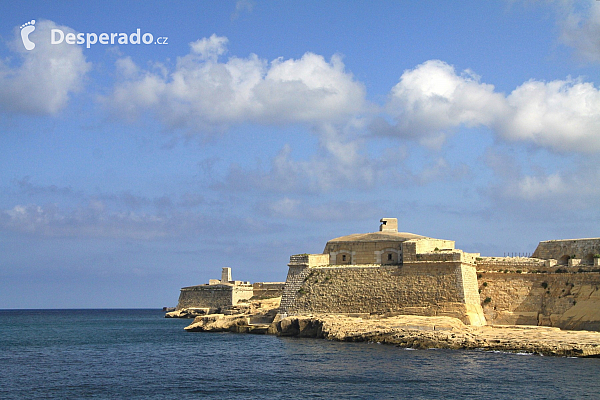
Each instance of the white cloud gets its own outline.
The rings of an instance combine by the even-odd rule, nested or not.
[[[94,200],[86,207],[81,207],[66,212],[53,205],[43,207],[35,204],[25,205],[16,205],[11,209],[0,212],[0,228],[4,230],[42,236],[57,237],[107,237],[120,238],[151,239],[168,236],[172,233],[171,221],[163,216],[148,214],[135,213],[130,211],[116,212],[110,212],[102,202]]]
[[[214,188],[230,190],[250,190],[255,189],[272,192],[287,193],[311,193],[324,192],[336,189],[351,187],[367,189],[375,183],[379,169],[378,163],[361,152],[362,142],[356,139],[348,139],[349,133],[330,124],[323,124],[314,130],[319,136],[319,151],[307,160],[295,160],[292,156],[292,147],[286,144],[272,161],[269,170],[265,171],[260,169],[248,170],[243,169],[236,164],[232,164],[224,182],[216,184]]]
[[[257,190],[261,192],[305,194],[325,193],[350,188],[368,191],[382,185],[397,189],[414,185],[428,185],[434,182],[445,181],[455,181],[463,179],[471,172],[465,163],[452,164],[442,157],[431,158],[436,154],[429,154],[421,157],[418,165],[409,165],[407,150],[403,148],[387,148],[380,155],[372,157],[365,149],[364,142],[359,139],[348,139],[346,134],[332,126],[324,126],[319,128],[320,150],[307,160],[294,159],[291,146],[285,145],[272,161],[269,168],[243,169],[237,164],[232,164],[224,180],[213,185],[214,189],[228,192],[249,191]],[[279,204],[278,206],[292,208],[297,204],[290,201]],[[281,208],[282,215],[285,208]]]
[[[511,140],[518,140],[531,142],[539,146],[562,152],[569,151],[588,153],[600,151],[600,91],[590,83],[574,80],[543,82],[530,80],[513,91],[507,98],[510,111],[504,115],[499,115],[495,124],[501,137]]]
[[[546,197],[560,195],[569,191],[561,175],[555,173],[547,176],[523,176],[512,188],[515,196],[527,200],[539,200]]]
[[[600,2],[592,0],[585,2],[581,10],[570,9],[568,13],[560,23],[562,29],[561,40],[568,45],[574,47],[580,56],[590,61],[596,62],[600,62]]]
[[[163,209],[158,203],[155,210],[132,210],[127,207],[115,209],[101,199],[90,199],[86,205],[73,207],[55,205],[19,204],[10,209],[0,211],[0,231],[46,237],[102,238],[117,239],[153,240],[164,238],[175,238],[184,239],[201,235],[216,236],[222,235],[232,236],[230,226],[236,226],[235,234],[255,234],[270,231],[274,226],[247,218],[235,218],[224,215],[212,216],[186,209],[186,205],[181,205],[184,209]]]
[[[210,60],[216,62],[219,56],[225,54],[227,50],[226,47],[229,40],[225,37],[219,37],[214,34],[208,38],[204,38],[200,39],[195,42],[190,43],[191,52],[199,55],[201,60]]]
[[[257,207],[260,213],[270,218],[278,218],[321,221],[341,221],[358,218],[366,219],[371,218],[375,218],[382,213],[381,209],[371,202],[355,201],[337,201],[314,204],[298,199],[284,197],[280,199],[263,203]]]
[[[508,96],[495,92],[492,85],[481,83],[478,77],[469,71],[457,74],[452,66],[438,60],[430,60],[403,74],[399,82],[392,90],[386,109],[395,119],[396,124],[383,133],[415,138],[425,145],[439,148],[444,142],[446,133],[452,129],[461,126],[484,126],[493,129],[497,135],[506,140],[527,142],[559,152],[569,152],[594,153],[600,151],[600,91],[591,83],[576,79],[558,80],[547,82],[531,80],[518,87]]]
[[[13,113],[54,114],[65,107],[71,94],[81,90],[85,76],[92,64],[86,61],[81,46],[75,45],[69,45],[65,43],[52,45],[50,41],[50,30],[54,28],[60,29],[65,33],[76,32],[65,26],[57,26],[54,22],[43,20],[35,23],[35,30],[28,36],[35,44],[35,48],[30,51],[25,50],[21,40],[20,33],[16,32],[15,37],[11,44],[14,50],[19,53],[22,63],[18,66],[12,66],[8,62],[0,60],[0,111]]]
[[[423,144],[435,146],[439,146],[443,141],[445,133],[461,125],[470,126],[489,125],[498,113],[501,113],[506,106],[502,95],[494,92],[494,86],[479,82],[480,78],[470,71],[464,71],[462,75],[457,75],[453,67],[440,60],[430,60],[413,69],[405,71],[402,75],[398,84],[391,90],[390,99],[386,107],[389,114],[393,116],[397,122],[394,133],[410,137],[417,137]]]
[[[186,56],[179,58],[173,72],[166,74],[159,72],[141,71],[126,60],[117,64],[123,78],[106,101],[115,111],[127,118],[135,118],[145,112],[150,112],[169,128],[182,128],[197,132],[209,132],[226,128],[231,125],[246,122],[265,124],[292,123],[300,122],[309,123],[339,122],[350,118],[363,111],[365,104],[365,91],[363,85],[355,81],[350,73],[346,72],[340,57],[335,54],[328,63],[322,56],[307,52],[301,59],[277,59],[269,63],[253,54],[245,58],[230,57],[225,63],[217,59],[226,52],[227,39],[213,35],[190,44],[191,52]],[[137,70],[134,78],[131,73]]]
[[[254,7],[254,2],[250,0],[236,0],[235,10],[231,17],[232,21],[237,19],[244,12],[246,12],[251,13]]]
[[[498,179],[483,191],[498,208],[529,210],[538,214],[558,210],[588,210],[595,213],[600,196],[600,168],[592,157],[579,157],[571,168],[562,168],[552,165],[537,165],[529,159],[524,159],[496,150],[487,149],[484,161]]]

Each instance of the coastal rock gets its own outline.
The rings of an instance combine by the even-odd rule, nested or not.
[[[183,329],[187,331],[194,332],[200,331],[213,332],[228,331],[242,333],[266,333],[269,326],[275,318],[280,302],[280,298],[272,298],[252,301],[246,307],[229,307],[221,309],[221,313],[216,313],[198,316],[194,319],[193,323]]]
[[[235,327],[248,325],[248,318],[244,315],[236,315],[213,314],[205,316],[200,316],[195,318],[192,324],[184,328],[187,331],[193,332],[204,331],[210,332],[237,331],[239,330]]]
[[[553,327],[517,325],[503,325],[481,326],[466,325],[459,319],[446,316],[397,315],[392,313],[382,315],[360,314],[316,314],[289,316],[277,315],[280,298],[249,302],[248,307],[223,309],[222,312],[197,316],[185,330],[192,332],[212,332],[267,333],[282,336],[317,338],[340,341],[365,342],[374,342],[393,345],[406,348],[423,349],[433,348],[452,349],[478,349],[488,351],[522,352],[555,356],[600,357],[600,332],[580,331],[568,331]]]
[[[460,320],[451,317],[395,316],[390,317],[374,316],[368,318],[352,317],[344,315],[325,314],[321,315],[297,316],[286,317],[274,323],[270,331],[281,336],[313,337],[339,341],[372,342],[396,345],[400,347],[421,349],[432,348],[457,349],[477,349],[493,351],[522,352],[557,356],[600,357],[600,332],[576,331],[566,331],[556,328],[533,326],[489,326],[477,327],[464,325]]]
[[[217,311],[217,309],[203,308],[185,308],[176,310],[165,313],[165,318],[194,318],[198,316],[210,314]]]

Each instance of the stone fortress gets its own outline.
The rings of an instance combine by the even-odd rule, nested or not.
[[[259,282],[252,284],[248,282],[232,280],[231,268],[226,267],[222,269],[221,279],[210,279],[208,284],[185,287],[181,289],[177,306],[173,315],[179,317],[182,310],[189,312],[186,316],[209,314],[223,311],[247,302],[251,299],[261,299],[281,296],[284,284],[283,282]]]
[[[182,288],[176,312],[192,308],[192,315],[234,312],[253,300],[281,296],[277,320],[290,316],[302,316],[334,314],[360,318],[406,315],[457,318],[467,325],[540,325],[575,330],[600,330],[600,238],[541,241],[531,257],[481,257],[479,253],[467,253],[455,248],[455,242],[398,231],[397,218],[383,218],[378,232],[343,236],[328,241],[322,254],[298,254],[290,257],[286,282],[261,282],[253,284],[231,280],[231,268],[223,268],[221,280],[211,279],[208,284]]]
[[[344,236],[328,241],[322,254],[303,254],[291,256],[287,278],[280,306],[280,316],[328,313],[340,313],[357,316],[374,314],[399,315],[446,316],[455,317],[470,325],[541,325],[572,329],[600,330],[600,238],[590,239],[556,240],[541,242],[531,257],[480,257],[480,253],[466,253],[455,248],[455,241],[436,239],[398,231],[396,218],[383,218],[378,232]]]
[[[290,258],[289,269],[280,307],[280,314],[291,315],[318,313],[383,314],[389,313],[455,317],[467,324],[484,325],[485,320],[479,298],[476,269],[476,258],[479,254],[466,253],[455,248],[453,241],[436,239],[398,231],[396,218],[383,218],[379,232],[349,235],[330,240],[326,245],[323,254],[313,254],[295,255]]]

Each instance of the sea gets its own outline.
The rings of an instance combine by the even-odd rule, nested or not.
[[[186,332],[182,329],[192,320],[165,319],[163,310],[147,309],[80,310],[0,310],[0,399],[600,399],[600,359],[566,358],[496,352],[456,350],[413,350],[373,343],[353,343],[247,334]]]

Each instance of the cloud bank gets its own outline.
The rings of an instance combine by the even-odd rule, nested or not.
[[[362,84],[354,80],[352,74],[346,72],[341,57],[334,55],[328,62],[322,56],[307,52],[299,59],[278,59],[268,62],[254,54],[246,58],[230,57],[226,62],[218,61],[226,52],[227,38],[213,35],[190,44],[191,51],[188,55],[178,58],[174,71],[168,72],[163,68],[158,71],[142,71],[128,58],[119,60],[117,65],[122,79],[116,86],[111,96],[105,100],[115,112],[126,118],[135,118],[146,112],[154,115],[169,128],[181,128],[201,133],[224,129],[232,125],[247,122],[264,124],[315,123],[342,121],[363,111],[365,100],[365,90]]]
[[[547,82],[531,80],[519,86],[508,95],[496,92],[493,85],[482,83],[472,71],[467,70],[458,75],[451,65],[439,60],[431,60],[403,73],[398,84],[392,90],[385,110],[394,118],[395,124],[383,133],[416,138],[426,145],[441,146],[447,133],[461,126],[472,127],[482,126],[490,128],[500,138],[511,141],[523,141],[558,152],[597,153],[600,149],[600,91],[591,83],[576,79],[558,80]]]

